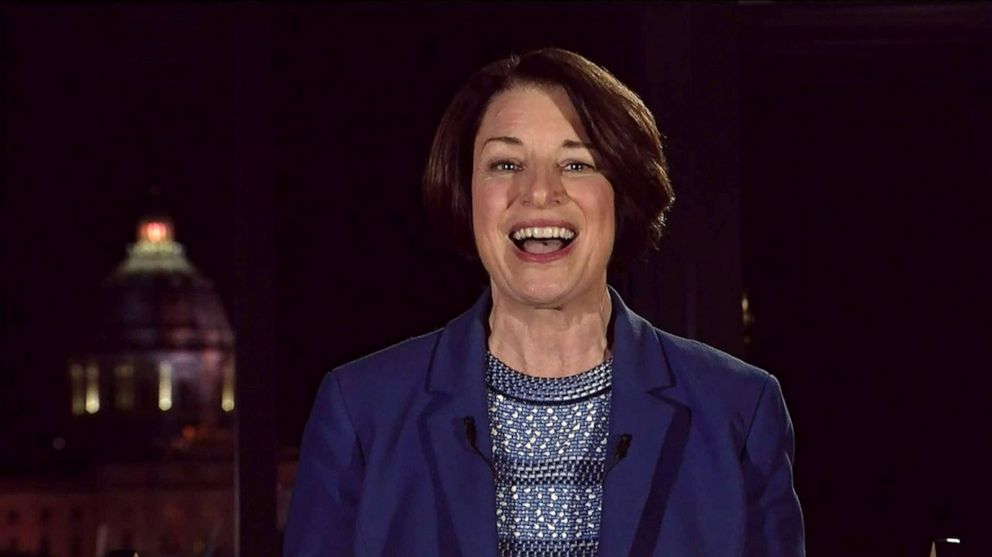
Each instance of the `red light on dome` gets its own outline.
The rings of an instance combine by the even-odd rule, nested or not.
[[[142,232],[143,239],[152,242],[161,242],[169,238],[169,227],[165,222],[153,221],[144,224]]]

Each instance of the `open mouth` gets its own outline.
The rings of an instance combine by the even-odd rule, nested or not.
[[[537,255],[548,254],[564,249],[576,239],[577,235],[576,231],[566,226],[539,226],[537,227],[522,227],[511,232],[508,236],[517,248],[526,253]]]

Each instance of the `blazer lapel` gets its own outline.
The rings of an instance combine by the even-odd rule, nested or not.
[[[433,480],[442,499],[438,501],[439,553],[491,557],[495,557],[497,549],[494,478],[490,466],[472,450],[466,435],[464,418],[474,418],[477,435],[477,446],[487,461],[492,462],[491,441],[484,380],[486,337],[484,323],[490,300],[488,289],[471,309],[447,325],[441,333],[431,365],[428,386],[434,398],[426,413],[425,422],[430,451],[436,473]],[[450,545],[453,540],[457,546],[457,551]]]
[[[628,453],[609,473],[605,481],[600,531],[600,556],[651,555],[660,532],[668,496],[677,473],[688,432],[689,420],[688,407],[664,397],[664,389],[673,386],[673,378],[653,326],[626,307],[614,289],[610,288],[613,304],[612,324],[614,365],[610,420],[610,448],[615,447],[622,433],[632,435]]]

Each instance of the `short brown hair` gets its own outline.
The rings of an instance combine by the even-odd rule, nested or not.
[[[472,229],[471,186],[474,142],[483,116],[492,98],[499,93],[519,85],[560,86],[566,91],[603,162],[603,172],[615,189],[616,237],[610,264],[610,270],[620,270],[650,247],[656,246],[664,227],[666,214],[674,200],[674,196],[658,129],[653,115],[637,95],[605,69],[575,53],[557,48],[545,48],[490,63],[473,74],[450,103],[440,122],[431,149],[423,181],[423,197],[431,219],[445,237],[453,239],[459,251],[468,256],[477,256]]]

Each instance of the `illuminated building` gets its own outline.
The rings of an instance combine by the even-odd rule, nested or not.
[[[233,335],[229,322],[211,283],[198,272],[186,258],[182,246],[174,240],[172,223],[165,218],[148,218],[139,223],[137,242],[128,247],[128,256],[102,284],[92,324],[81,338],[74,358],[69,362],[70,408],[77,424],[89,433],[99,435],[105,427],[138,429],[146,443],[123,450],[115,443],[101,448],[110,454],[147,449],[188,441],[193,434],[199,439],[229,437],[230,413],[234,408],[234,368]]]
[[[48,471],[0,479],[0,554],[70,557],[98,557],[110,549],[132,547],[144,557],[211,555],[217,557],[233,556],[234,506],[234,480],[232,422],[234,407],[234,335],[213,285],[195,269],[173,237],[173,225],[168,218],[146,218],[139,223],[137,241],[128,248],[128,256],[104,281],[95,300],[93,321],[80,337],[66,370],[69,398],[58,405],[69,417],[66,434],[51,441],[60,458]]]

